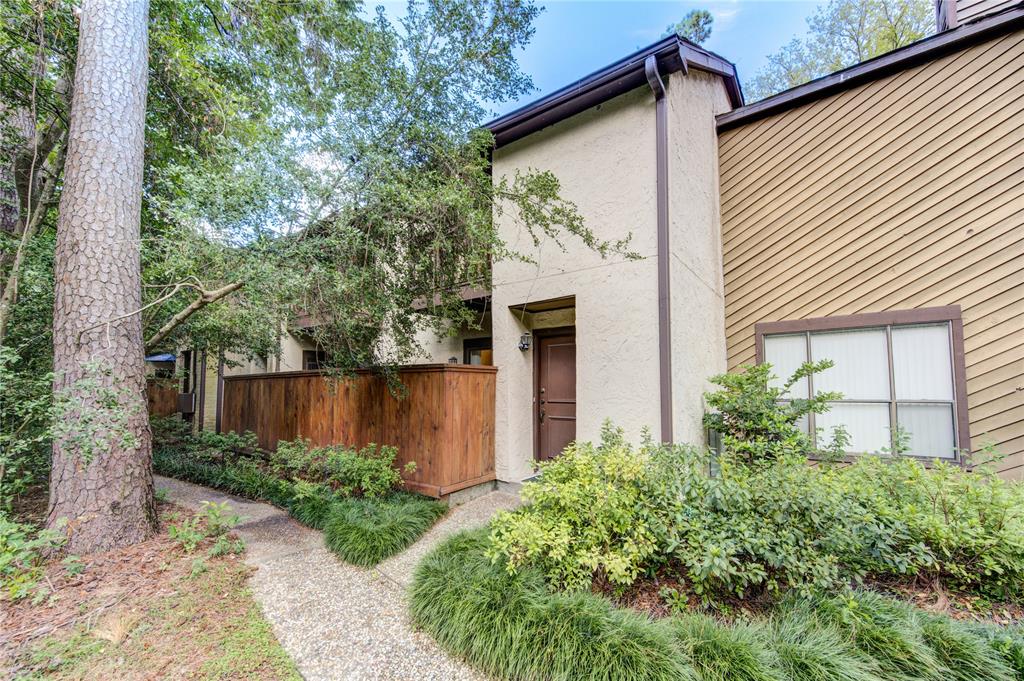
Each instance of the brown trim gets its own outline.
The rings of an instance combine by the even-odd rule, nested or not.
[[[962,314],[960,305],[945,306],[803,319],[772,322],[760,322],[755,324],[755,357],[757,365],[764,361],[764,336],[791,333],[800,333],[886,326],[945,322],[950,324],[954,401],[957,436],[957,447],[960,453],[955,459],[964,465],[971,451],[970,427],[967,399],[964,341]],[[894,391],[891,398],[895,401]]]
[[[652,55],[657,61],[660,72],[666,74],[693,67],[722,77],[732,106],[743,106],[743,96],[734,65],[723,58],[674,35],[663,39],[575,82],[568,85],[547,96],[489,122],[484,126],[495,136],[495,147],[500,147],[644,85],[646,81],[645,62]]]
[[[534,352],[532,359],[532,373],[531,412],[531,425],[533,432],[533,451],[532,460],[537,462],[537,457],[540,450],[540,433],[538,421],[538,407],[537,398],[540,380],[540,363],[535,352],[538,339],[551,336],[572,335],[575,343],[576,331],[576,326],[561,326],[536,329],[530,330],[533,340],[530,352]]]
[[[967,463],[971,452],[970,426],[968,408],[968,395],[966,385],[966,376],[963,323],[958,305],[957,310],[957,316],[950,319],[951,328],[953,360],[954,395],[958,437],[958,446],[961,451],[961,463]]]
[[[669,220],[668,147],[668,125],[666,87],[659,72],[656,58],[652,55],[646,58],[645,69],[648,83],[655,97],[656,117],[656,165],[657,247],[659,356],[659,384],[661,441],[669,443],[673,442],[673,413],[671,345],[671,308]]]
[[[204,350],[201,355],[201,361],[198,373],[199,379],[196,386],[199,397],[198,402],[198,408],[197,429],[201,431],[204,425],[206,389],[205,389],[207,377],[206,373],[207,363],[207,354]]]
[[[222,428],[223,387],[224,383],[224,368],[225,364],[223,354],[218,357],[217,378],[216,404],[215,409],[215,432],[220,435]]]
[[[525,312],[530,314],[541,312],[568,309],[575,307],[575,296],[571,295],[555,298],[512,305],[508,306],[511,311],[519,313]]]
[[[496,373],[498,369],[496,366],[450,364],[445,363],[439,364],[405,365],[394,368],[403,373],[431,373],[451,371],[458,372],[471,372]],[[319,376],[330,377],[331,373],[318,371],[290,371],[286,372],[269,372],[224,376],[224,381],[229,382],[269,378],[280,378],[306,376]],[[380,372],[370,369],[359,369],[351,372],[356,375],[371,374]]]
[[[809,82],[750,105],[716,116],[717,130],[721,132],[758,120],[907,69],[1015,30],[1024,25],[1024,7],[1018,5],[971,23],[923,39],[912,44]]]

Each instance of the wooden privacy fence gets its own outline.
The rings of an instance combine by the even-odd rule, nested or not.
[[[150,416],[168,416],[176,414],[178,409],[177,401],[178,395],[178,384],[172,379],[148,378],[147,383],[147,395],[148,407]]]
[[[403,367],[398,374],[407,391],[401,400],[391,396],[385,378],[370,372],[361,372],[352,379],[331,379],[311,371],[229,376],[223,378],[222,430],[238,432],[251,431],[257,435],[261,447],[274,450],[278,442],[303,437],[317,446],[333,444],[361,447],[371,442],[398,447],[397,466],[415,460],[416,471],[402,474],[408,488],[436,497],[494,479],[495,367],[443,364]]]

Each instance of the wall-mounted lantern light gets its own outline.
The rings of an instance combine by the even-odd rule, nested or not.
[[[522,351],[526,351],[530,349],[531,343],[531,335],[529,331],[525,331],[521,336],[519,341],[518,348]]]

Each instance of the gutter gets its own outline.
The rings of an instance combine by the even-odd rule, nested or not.
[[[668,180],[668,128],[666,86],[660,75],[656,56],[650,55],[644,60],[644,74],[656,100],[656,184],[658,277],[659,371],[661,442],[673,443],[672,403],[670,273]],[[688,71],[684,59],[682,69],[685,75]]]
[[[694,44],[673,35],[659,41],[577,81],[547,96],[489,122],[484,126],[495,136],[495,147],[503,146],[583,111],[642,86],[647,82],[646,63],[654,56],[660,73],[666,75],[676,71],[696,68],[722,77],[733,108],[743,105],[743,97],[734,65],[725,59]]]

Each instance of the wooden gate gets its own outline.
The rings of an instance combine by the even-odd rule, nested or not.
[[[436,497],[494,479],[495,367],[441,364],[403,367],[398,374],[407,394],[399,400],[392,396],[383,377],[370,372],[361,372],[352,379],[329,379],[317,372],[288,372],[223,377],[222,431],[254,432],[262,448],[274,450],[278,442],[303,437],[317,446],[332,444],[360,447],[372,442],[398,447],[397,466],[415,460],[416,472],[403,474],[408,488]]]

